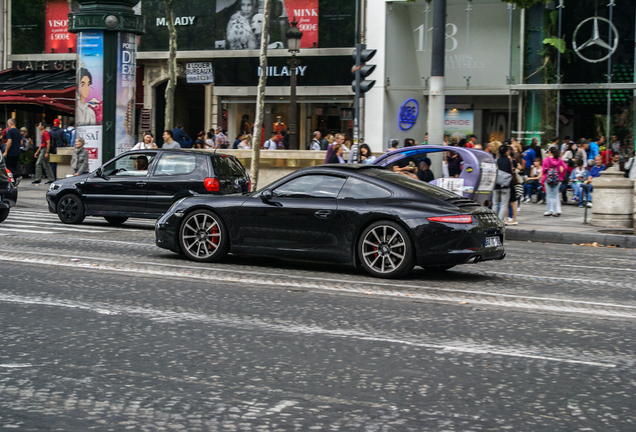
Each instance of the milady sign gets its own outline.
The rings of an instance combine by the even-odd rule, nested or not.
[[[286,66],[282,66],[279,71],[279,66],[270,66],[266,68],[266,76],[272,76],[276,77],[281,76],[291,76],[291,69]],[[297,76],[304,76],[307,66],[298,66],[296,72]],[[260,78],[261,74],[261,69],[262,68],[258,67],[257,74]]]

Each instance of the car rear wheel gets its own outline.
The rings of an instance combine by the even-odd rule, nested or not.
[[[7,219],[8,215],[9,215],[10,209],[1,209],[0,212],[0,222],[2,222]]]
[[[72,194],[67,194],[60,199],[57,206],[57,212],[58,216],[63,223],[70,224],[80,224],[85,218],[84,206],[83,205],[80,198],[76,195]]]
[[[201,262],[217,262],[223,259],[227,255],[229,247],[229,241],[226,229],[222,221],[217,215],[210,211],[206,210],[196,210],[186,216],[179,231],[179,243],[181,250],[186,257],[191,260]]]
[[[404,228],[394,222],[388,221],[380,221],[372,224],[363,231],[358,243],[358,251],[363,266],[367,272],[376,277],[387,278],[396,278],[402,276],[411,271],[414,265],[414,257],[413,248],[408,234]]]
[[[126,222],[128,218],[129,217],[117,217],[105,216],[104,219],[109,223],[113,225],[120,225]]]

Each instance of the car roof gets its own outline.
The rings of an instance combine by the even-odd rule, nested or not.
[[[385,170],[385,167],[365,164],[344,164],[334,163],[332,164],[327,164],[308,167],[302,169],[302,171],[318,171],[327,170],[331,171],[352,172],[358,172],[370,170]]]
[[[185,148],[177,149],[168,149],[158,148],[156,149],[141,149],[129,150],[128,152],[132,153],[143,152],[145,153],[150,152],[155,152],[178,153],[193,153],[207,155],[211,156],[226,157],[230,157],[235,158],[235,156],[217,152],[211,152],[207,150],[197,149],[183,149]]]

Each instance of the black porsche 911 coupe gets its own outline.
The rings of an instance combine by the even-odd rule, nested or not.
[[[266,256],[279,258],[351,264],[362,267],[374,277],[395,278],[407,274],[416,265],[435,270],[444,270],[463,263],[503,259],[506,253],[503,246],[504,224],[492,211],[470,200],[424,182],[374,166],[345,164],[316,166],[299,170],[252,194],[240,195],[188,197],[176,202],[157,222],[155,229],[157,246],[185,255],[190,260],[202,262],[218,262],[228,254]]]

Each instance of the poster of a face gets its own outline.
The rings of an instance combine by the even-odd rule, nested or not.
[[[77,90],[76,113],[76,126],[93,125],[102,125],[103,81],[103,33],[99,31],[86,32],[79,33],[78,40]]]
[[[216,10],[219,29],[224,30],[225,39],[217,39],[215,45],[216,49],[238,50],[259,48],[264,21],[264,0],[217,0]],[[318,0],[272,0],[271,5],[269,22],[268,49],[281,49],[287,47],[285,33],[288,29],[291,21],[295,16],[299,28],[303,33],[301,48],[316,47],[318,40]]]
[[[136,36],[128,33],[119,33],[118,38],[117,85],[115,143],[116,141],[116,156],[130,149],[134,144],[134,119],[136,72]]]
[[[97,31],[86,31],[78,34],[78,50],[77,79],[76,83],[77,89],[76,112],[75,118],[76,122],[76,135],[85,139],[85,147],[89,154],[89,170],[93,171],[102,164],[102,114],[103,92],[103,32]]]

